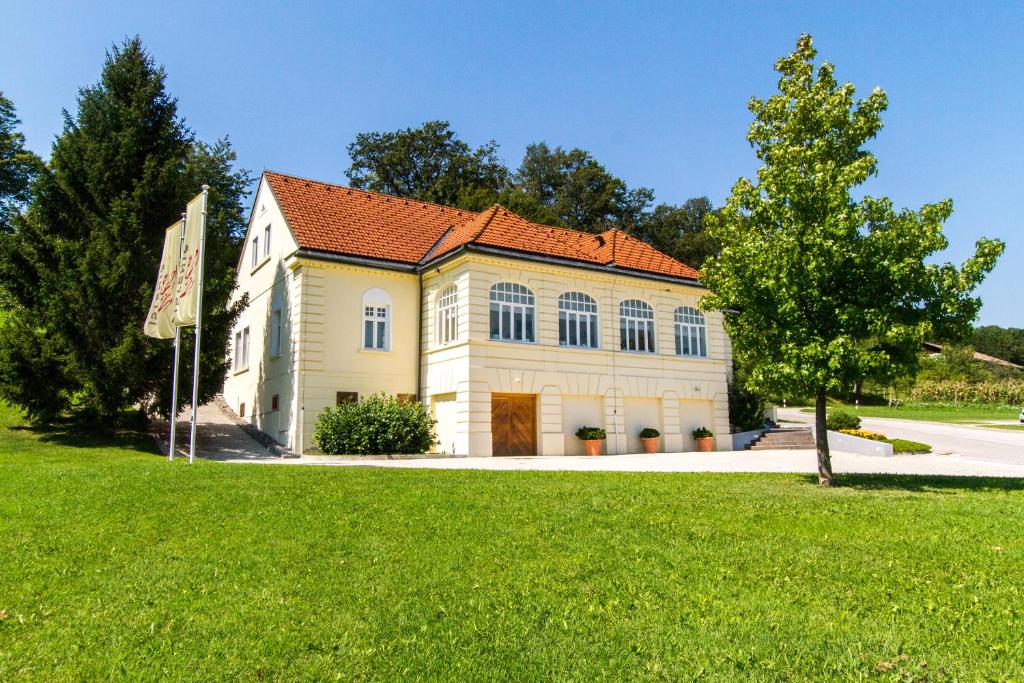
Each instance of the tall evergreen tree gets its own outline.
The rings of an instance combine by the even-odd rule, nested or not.
[[[66,111],[64,128],[54,144],[49,163],[34,185],[34,198],[19,229],[5,237],[0,252],[0,270],[15,301],[9,321],[0,329],[0,395],[21,406],[36,420],[50,420],[64,409],[106,425],[134,404],[167,409],[158,389],[168,384],[172,354],[171,344],[143,336],[142,324],[149,305],[165,229],[174,222],[204,182],[212,187],[207,229],[207,276],[204,294],[203,347],[200,400],[205,401],[218,391],[226,371],[224,353],[230,328],[241,307],[227,308],[243,225],[241,203],[250,176],[233,168],[234,154],[226,140],[210,146],[198,142],[177,113],[176,100],[165,91],[165,71],[154,64],[137,36],[108,53],[99,83],[80,90],[74,117]],[[183,356],[190,357],[191,335],[184,334]]]

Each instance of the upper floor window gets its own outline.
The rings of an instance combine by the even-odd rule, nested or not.
[[[437,301],[436,338],[438,344],[446,344],[458,340],[458,291],[454,284],[441,291]]]
[[[694,307],[686,306],[680,306],[675,309],[674,317],[675,321],[675,340],[676,354],[681,355],[703,357],[707,357],[706,328],[706,323],[704,315]]]
[[[269,331],[269,353],[270,357],[276,357],[281,354],[282,346],[282,338],[283,314],[281,305],[278,302],[271,311]]]
[[[264,244],[263,248],[264,250],[263,254],[265,257],[270,255],[271,240],[271,225],[267,225],[264,230]]]
[[[363,313],[363,349],[390,351],[390,327],[391,299],[387,292],[382,289],[376,288],[368,290],[364,295],[362,303]]]
[[[249,363],[250,328],[247,326],[235,333],[235,341],[234,350],[233,369],[237,372],[248,369]]]
[[[254,269],[259,261],[259,236],[254,237],[252,242],[251,257],[251,265]]]
[[[563,346],[590,348],[598,348],[598,309],[596,301],[587,294],[580,292],[565,292],[558,298],[559,320],[559,344]]]
[[[533,293],[526,287],[516,283],[502,282],[492,286],[490,290],[490,338],[497,340],[535,342],[535,301]]]
[[[635,299],[631,299],[620,302],[620,349],[626,351],[636,351],[653,353],[655,351],[654,314],[653,309],[646,302]]]

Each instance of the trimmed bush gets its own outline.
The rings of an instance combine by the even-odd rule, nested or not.
[[[841,411],[828,412],[826,416],[826,425],[827,429],[832,431],[855,430],[860,429],[860,418],[853,414]]]
[[[328,407],[318,416],[313,435],[313,441],[324,454],[378,455],[383,454],[419,454],[427,452],[434,444],[433,426],[436,422],[421,403],[413,402],[401,402],[396,398],[381,394],[371,396],[356,402],[343,404],[335,408]]]
[[[691,434],[694,439],[704,438],[713,436],[713,432],[704,426],[699,427],[699,428],[692,430]]]
[[[647,427],[649,428],[644,428],[640,431],[639,436],[641,439],[648,438],[656,438],[660,436],[660,432],[656,429]]]
[[[606,439],[606,433],[605,429],[598,427],[589,427],[585,426],[578,429],[574,435],[581,440],[602,440]]]

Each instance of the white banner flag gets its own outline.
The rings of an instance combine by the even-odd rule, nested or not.
[[[188,203],[186,211],[184,245],[182,261],[178,274],[177,289],[177,302],[173,325],[187,326],[196,325],[198,296],[197,282],[200,272],[199,265],[200,255],[200,234],[203,227],[203,194],[201,193]]]
[[[181,223],[177,222],[166,230],[163,251],[152,301],[144,326],[145,335],[157,338],[167,339],[175,337],[175,325],[174,320],[177,284],[179,277],[179,265]]]

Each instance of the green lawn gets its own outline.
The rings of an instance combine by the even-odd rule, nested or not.
[[[11,410],[0,406],[0,680],[166,679],[441,680],[794,680],[935,680],[1020,679],[1024,656],[1024,480],[847,476],[835,490],[820,490],[809,477],[792,475],[690,475],[476,472],[169,463],[151,454],[146,439],[85,440],[21,430]]]
[[[982,424],[977,426],[979,426],[987,428],[1009,430],[1020,431],[1024,431],[1024,424]]]
[[[850,405],[836,403],[830,406],[829,410],[840,410],[856,414],[862,417],[892,418],[957,423],[975,423],[986,420],[1005,420],[1018,418],[1020,409],[1008,406],[984,405],[961,405],[957,406],[945,404],[904,404],[894,408],[883,406],[863,405],[858,408]],[[803,408],[802,412],[814,413],[814,408]]]

